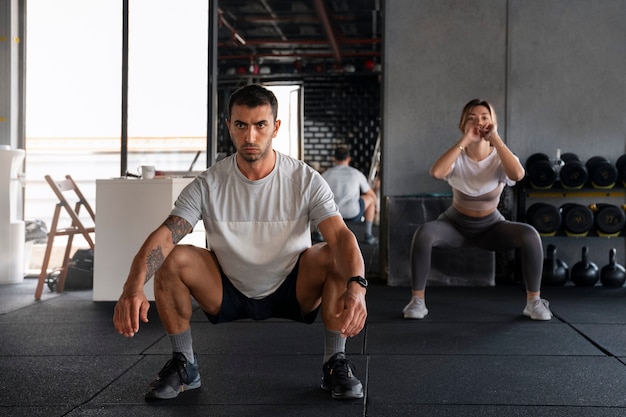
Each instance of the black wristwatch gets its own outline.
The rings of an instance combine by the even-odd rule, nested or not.
[[[367,288],[368,286],[368,282],[364,277],[360,276],[356,276],[349,278],[347,282],[347,286],[352,282],[356,282],[364,288]]]

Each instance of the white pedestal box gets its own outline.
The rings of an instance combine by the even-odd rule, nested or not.
[[[117,301],[121,293],[123,285],[127,278],[132,260],[142,244],[151,232],[155,230],[168,216],[178,195],[193,178],[156,178],[154,179],[118,179],[96,180],[96,243],[94,255],[93,301]],[[203,224],[199,223],[191,234],[185,237],[181,242],[206,247]],[[153,279],[145,285],[145,293],[149,300],[154,300]]]
[[[25,155],[25,151],[21,149],[9,149],[2,147],[0,151],[0,284],[22,282],[24,278],[24,257],[25,235],[25,224],[23,220],[22,204],[23,188],[20,176]]]

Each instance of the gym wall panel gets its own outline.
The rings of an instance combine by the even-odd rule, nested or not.
[[[556,148],[561,148],[563,152],[575,152],[584,161],[595,155],[606,157],[615,162],[618,156],[626,151],[626,25],[626,1],[622,0],[516,0],[509,3],[509,60],[507,82],[508,109],[507,113],[508,139],[522,160],[533,153],[540,152],[553,155]]]
[[[385,195],[408,195],[418,193],[447,190],[447,184],[430,178],[428,171],[435,158],[461,137],[457,125],[461,109],[466,102],[477,97],[487,99],[494,103],[497,111],[502,112],[505,101],[506,51],[506,2],[497,0],[476,0],[471,2],[455,0],[390,0],[385,2],[383,115],[383,191]]]
[[[448,185],[429,176],[428,171],[434,160],[461,137],[457,125],[462,106],[472,98],[483,98],[493,102],[499,118],[499,132],[512,150],[524,161],[532,153],[541,152],[553,155],[556,148],[576,153],[584,160],[597,154],[615,161],[626,149],[626,0],[386,0],[385,8],[382,122],[382,198],[400,198],[418,194],[450,191]],[[408,222],[401,217],[387,218],[382,215],[381,234],[387,240],[381,243],[381,276],[388,279],[389,271],[406,265],[389,265],[395,258],[389,255],[390,242],[401,237],[393,235],[389,222]]]

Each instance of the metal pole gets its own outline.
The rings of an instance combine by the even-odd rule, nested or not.
[[[209,0],[208,49],[207,78],[208,76],[207,91],[207,167],[215,164],[217,145],[218,111],[218,104],[217,99],[218,95],[217,78],[218,69],[217,68],[218,22],[218,0]]]
[[[128,141],[128,73],[129,51],[129,0],[122,0],[123,4],[123,23],[122,54],[122,63],[121,108],[121,140],[120,163],[120,176],[125,176],[127,171]]]

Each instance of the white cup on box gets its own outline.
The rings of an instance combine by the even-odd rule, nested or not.
[[[139,173],[141,174],[141,178],[144,179],[151,179],[155,178],[156,170],[155,166],[153,165],[143,165],[139,167]]]

